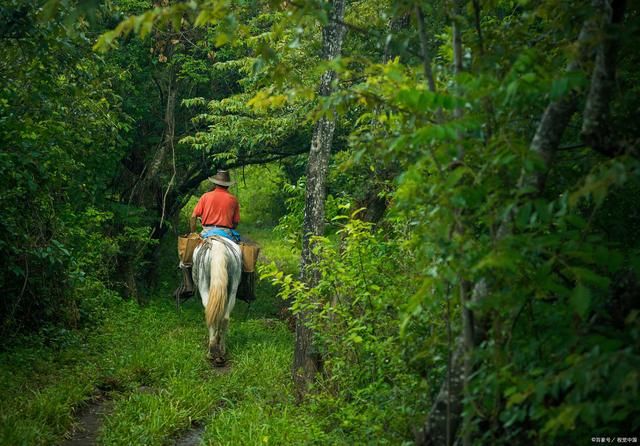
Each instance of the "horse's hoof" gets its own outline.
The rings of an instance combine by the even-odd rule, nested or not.
[[[225,358],[221,357],[218,357],[213,359],[213,365],[216,367],[224,367],[226,363]]]

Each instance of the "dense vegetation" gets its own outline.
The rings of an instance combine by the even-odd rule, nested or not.
[[[74,413],[99,389],[115,401],[100,438],[103,443],[162,444],[195,421],[207,426],[203,439],[212,444],[300,443],[463,444],[587,444],[594,437],[628,437],[640,431],[640,200],[638,42],[640,19],[637,3],[620,0],[282,1],[45,1],[8,0],[0,8],[3,57],[0,61],[0,203],[2,392],[1,443],[54,444],[70,429]],[[206,178],[219,168],[233,168],[245,231],[266,246],[257,312],[230,333],[233,373],[211,382],[198,332],[205,334],[194,302],[185,317],[172,313],[168,296],[178,280],[172,249],[197,196],[207,189]],[[158,390],[149,394],[138,391],[141,384]]]

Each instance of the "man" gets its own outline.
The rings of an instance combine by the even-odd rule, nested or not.
[[[239,244],[241,235],[235,230],[240,220],[239,205],[237,199],[227,190],[232,184],[229,172],[221,170],[208,179],[216,185],[213,190],[202,195],[193,211],[190,221],[190,233],[196,232],[197,217],[201,219],[203,230],[200,237],[220,236],[228,238]],[[191,274],[192,263],[185,264],[181,262],[180,266],[183,276],[183,282],[174,293],[177,303],[188,298],[194,294],[194,285]]]
[[[237,242],[241,241],[238,233],[235,229],[240,221],[239,205],[236,197],[229,193],[228,188],[233,184],[228,171],[219,170],[214,177],[208,178],[216,185],[213,190],[202,195],[193,211],[190,221],[190,230],[192,233],[196,231],[196,226],[197,218],[200,218],[203,228],[201,235],[204,238],[215,235],[224,236]]]
[[[240,234],[235,230],[240,221],[239,205],[236,197],[229,193],[228,188],[233,184],[228,171],[219,170],[214,177],[208,178],[216,185],[213,190],[202,195],[194,209],[190,221],[190,233],[196,232],[197,217],[201,219],[203,230],[200,237],[220,236],[229,238],[237,243],[241,241]],[[238,291],[237,297],[248,302],[255,300],[256,282],[256,276],[255,267],[260,249],[258,245],[245,239],[241,246],[243,258],[243,269],[241,282]],[[183,270],[184,276],[184,283],[176,292],[178,301],[184,299],[183,295],[189,296],[193,294],[194,286],[191,276],[190,267]]]

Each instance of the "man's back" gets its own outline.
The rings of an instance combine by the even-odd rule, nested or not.
[[[230,228],[235,228],[238,224],[240,220],[239,207],[237,199],[225,189],[217,186],[214,190],[203,194],[193,212],[193,217],[200,217],[203,226],[218,226]]]

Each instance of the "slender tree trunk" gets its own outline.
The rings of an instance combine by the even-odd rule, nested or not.
[[[175,132],[175,113],[177,90],[176,80],[172,68],[167,90],[167,100],[164,119],[164,130],[162,143],[151,162],[147,171],[147,187],[153,194],[156,204],[156,208],[160,211],[161,215],[160,219],[154,228],[154,237],[161,238],[166,230],[163,226],[163,222],[166,217],[166,195],[168,191],[164,188],[162,183],[157,178],[167,158],[171,158],[171,153],[175,150],[174,146]],[[166,188],[171,188],[174,178],[166,186]]]
[[[463,394],[468,394],[469,383],[473,369],[472,357],[474,346],[473,340],[474,336],[474,317],[473,312],[469,307],[471,283],[463,277],[459,276],[458,292],[459,292],[462,323],[462,369],[461,384]],[[452,22],[453,74],[457,77],[464,69],[462,58],[463,51],[460,18],[463,8],[460,0],[454,0],[452,14],[451,12]],[[471,419],[468,415],[462,422],[462,446],[471,446]],[[455,432],[452,428],[452,424],[458,425],[460,421],[452,420],[452,410],[447,413],[447,444],[452,444],[455,437]],[[454,231],[461,235],[467,230],[460,221],[463,213],[463,209],[456,209],[455,212],[459,218]],[[462,143],[458,143],[458,161],[453,168],[459,167],[464,158],[465,149]],[[462,108],[458,107],[454,111],[455,118],[461,118],[463,114]],[[457,370],[452,370],[454,365],[450,365],[449,375],[458,379]],[[460,86],[456,84],[455,88],[457,94],[462,94]],[[448,397],[451,398],[452,394],[451,384],[449,384]],[[453,401],[448,401],[449,409],[454,405]],[[465,136],[459,133],[457,137],[461,140]],[[462,406],[462,402],[457,401],[456,405]],[[456,352],[455,356],[461,353]]]
[[[468,396],[468,388],[473,369],[472,355],[474,348],[474,312],[469,308],[471,283],[459,275],[459,296],[461,305],[462,339],[463,348],[462,367],[462,377],[459,376],[458,363],[452,361],[449,372],[451,381],[455,383],[458,378],[462,381],[462,393]],[[463,72],[463,53],[460,18],[463,8],[460,0],[454,0],[452,14],[452,44],[454,60],[453,72],[456,77]],[[453,444],[455,437],[454,422],[456,426],[460,423],[452,419],[453,408],[452,396],[454,387],[449,383],[448,395],[447,432],[447,445]],[[463,446],[471,446],[471,418],[469,415],[462,420],[462,433],[461,437]],[[455,212],[458,216],[458,222],[453,230],[461,236],[467,230],[460,221],[463,213],[463,209],[456,209]],[[465,151],[463,144],[458,143],[458,162],[463,161]],[[457,118],[462,117],[464,111],[460,108],[456,108],[453,115]],[[456,84],[455,88],[457,94],[461,94],[461,88]],[[459,133],[457,138],[462,139],[463,135]],[[453,168],[460,166],[457,162]],[[456,404],[461,405],[458,401]]]
[[[452,21],[452,34],[453,40],[452,42],[453,52],[454,72],[457,74],[461,72],[463,68],[463,56],[461,34],[460,16],[462,12],[462,6],[459,0],[453,0]]]
[[[314,261],[312,237],[322,235],[324,230],[326,183],[328,165],[336,123],[334,117],[322,117],[315,126],[309,152],[303,230],[303,241],[301,263],[301,276],[304,283],[310,288],[316,286],[318,279],[317,272],[313,267]],[[313,333],[306,323],[308,315],[301,311],[296,318],[296,337],[293,367],[293,377],[298,399],[302,398],[321,366],[321,358],[313,345]],[[341,25],[344,16],[345,0],[332,0],[328,22],[322,32],[323,40],[322,55],[324,60],[332,60],[340,55],[345,28]],[[337,76],[334,71],[328,70],[321,77],[319,88],[319,96],[330,96],[333,83]]]
[[[431,58],[429,53],[428,42],[424,14],[420,4],[415,4],[415,11],[419,34],[423,67],[423,72],[430,91],[434,93],[436,89],[431,64]]]
[[[481,19],[480,14],[481,8],[479,0],[473,0],[472,5],[473,3],[474,17],[474,23],[478,40],[478,47],[480,55],[483,56],[484,54],[484,45],[481,24]]]
[[[605,30],[603,38],[596,48],[596,59],[591,81],[589,92],[583,114],[583,122],[581,133],[583,141],[597,151],[606,156],[615,156],[623,151],[622,146],[615,141],[611,134],[609,122],[609,106],[615,83],[616,61],[618,43],[617,38],[618,30],[611,29],[611,25],[622,23],[626,4],[625,0],[616,0],[610,1],[600,0],[596,6],[601,11],[602,21],[602,26]]]
[[[468,299],[469,283],[460,278],[459,292],[462,306],[463,343],[464,349],[457,348],[454,352],[448,351],[447,366],[447,375],[438,395],[432,412],[436,415],[429,418],[423,431],[419,433],[417,439],[418,443],[441,445],[452,445],[462,419],[459,415],[452,418],[452,414],[458,414],[462,412],[462,398],[452,398],[452,395],[462,395],[471,369],[467,353],[471,350],[473,334],[473,316],[470,310],[466,308]],[[432,72],[431,61],[428,50],[428,39],[423,11],[419,4],[415,4],[415,12],[420,40],[423,71],[429,90],[435,92],[436,88]],[[454,23],[452,43],[454,58],[453,73],[457,76],[462,70],[462,44],[459,26]],[[459,13],[460,3],[456,1],[451,16],[455,22]],[[451,234],[465,232],[460,223],[456,223]],[[436,113],[438,122],[443,122],[444,116],[439,109]],[[462,145],[458,144],[459,159],[465,154]],[[458,117],[462,116],[462,110],[455,110],[454,115]],[[455,214],[459,217],[463,211],[459,209],[454,209]],[[431,433],[431,437],[421,436],[426,432]],[[447,312],[447,320],[450,325],[450,314]],[[450,167],[454,169],[460,165],[456,163]],[[458,139],[463,139],[461,134]]]
[[[147,173],[147,178],[152,180],[157,176],[170,149],[174,142],[175,132],[175,111],[177,91],[175,77],[172,68],[168,80],[166,98],[166,104],[164,118],[164,129],[162,142],[150,164]]]

